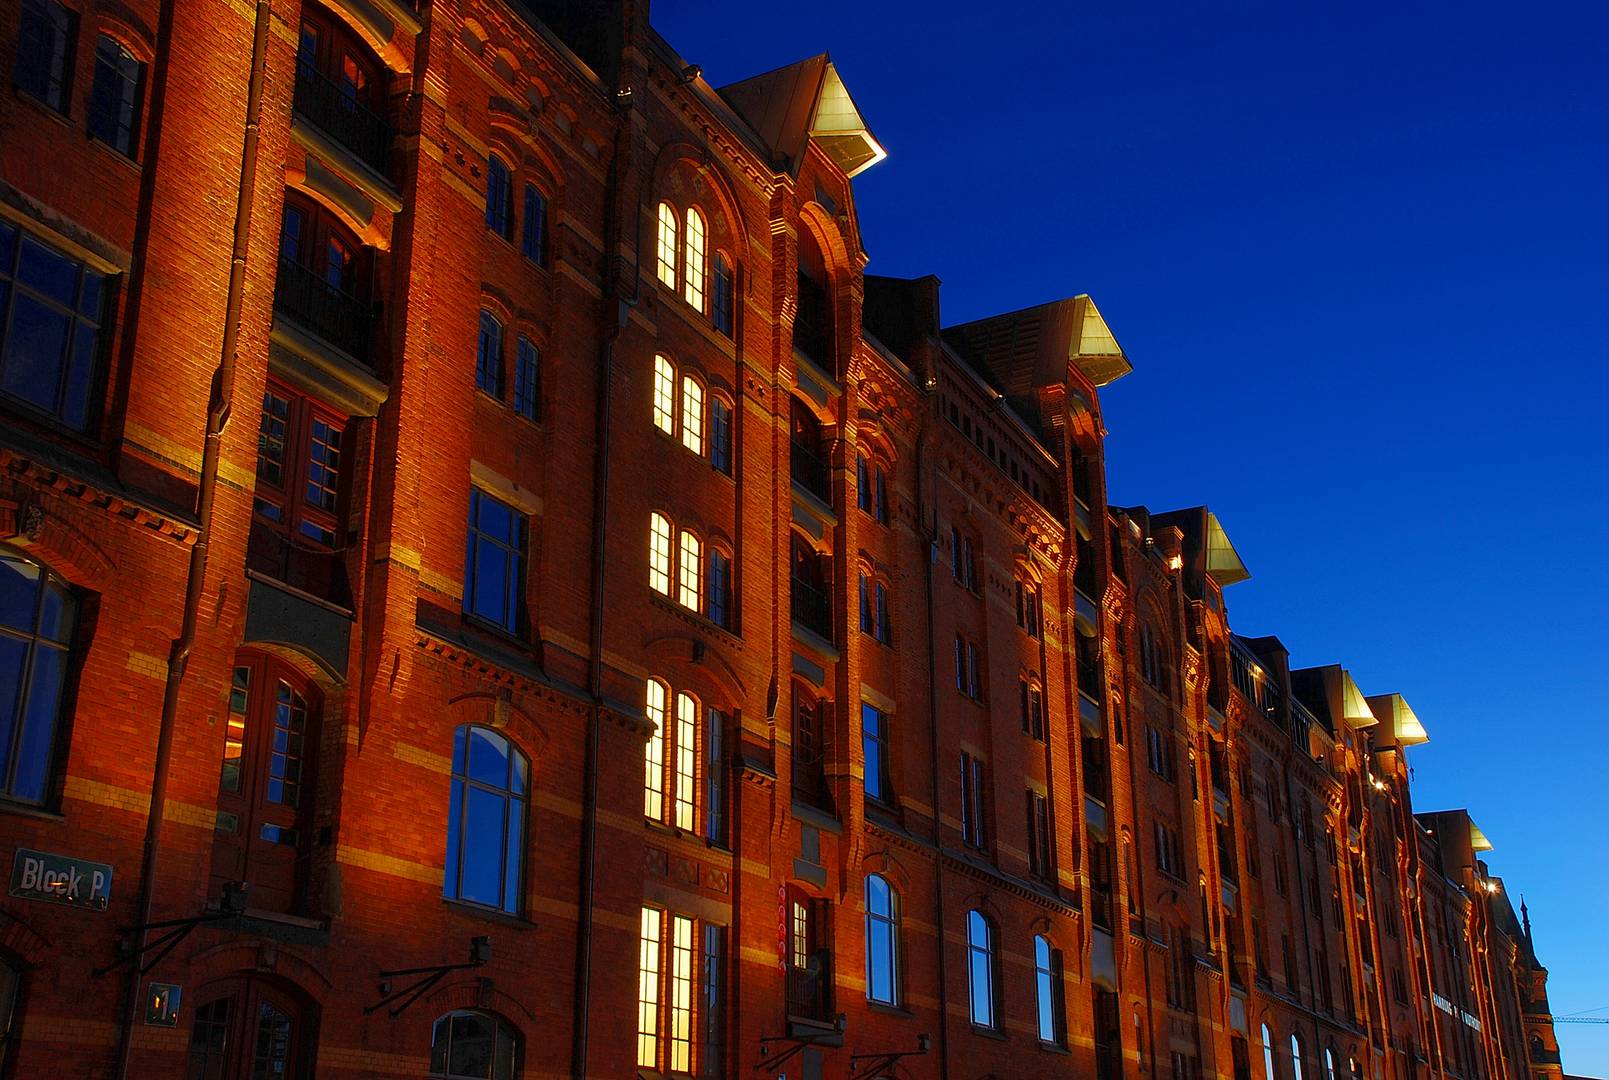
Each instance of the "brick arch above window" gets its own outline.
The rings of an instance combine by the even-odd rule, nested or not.
[[[155,34],[138,14],[119,3],[102,0],[95,14],[97,32],[108,36],[128,51],[136,60],[148,65],[155,60]]]
[[[546,728],[530,711],[514,703],[509,696],[490,691],[471,691],[449,699],[446,706],[448,723],[441,725],[441,737],[450,745],[453,731],[460,725],[471,724],[489,728],[503,735],[528,758],[534,785],[550,744],[550,737]]]

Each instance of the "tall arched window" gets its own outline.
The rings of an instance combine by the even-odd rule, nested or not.
[[[1275,1064],[1272,1031],[1266,1023],[1261,1026],[1262,1043],[1265,1069],[1265,1080],[1276,1080],[1277,1076]]]
[[[995,1029],[998,1023],[995,978],[996,932],[990,920],[978,910],[970,910],[967,916],[968,979],[970,993],[971,1023],[982,1028]]]
[[[0,686],[6,689],[0,697],[0,797],[36,804],[45,803],[50,784],[69,671],[70,651],[79,605],[65,582],[17,551],[0,546]]]
[[[649,820],[662,821],[664,814],[666,725],[668,690],[662,682],[652,679],[646,682],[645,701],[645,715],[652,727],[646,746],[645,765],[645,795],[644,814]]]
[[[676,211],[669,203],[661,202],[658,206],[657,216],[658,220],[656,249],[657,275],[661,283],[673,289],[676,285],[677,236],[678,226]]]
[[[681,437],[684,447],[696,454],[703,455],[704,414],[704,388],[697,380],[684,374],[682,381],[682,411],[681,420],[682,428]]]
[[[890,1006],[897,1005],[899,1000],[899,897],[887,879],[877,874],[867,876],[865,886],[866,918],[867,996],[869,1000]]]
[[[487,168],[487,192],[485,214],[486,227],[505,239],[511,239],[513,234],[512,189],[511,173],[508,167],[496,154],[490,156]]]
[[[138,126],[144,66],[116,40],[104,34],[98,38],[95,55],[96,64],[89,109],[89,133],[126,156],[133,157]]]
[[[1056,1046],[1065,1046],[1065,1020],[1063,966],[1061,951],[1053,947],[1046,936],[1036,935],[1034,939],[1034,955],[1036,975],[1038,1035],[1041,1042]]]
[[[717,252],[714,259],[714,286],[711,311],[712,324],[717,331],[729,337],[733,336],[734,328],[734,274],[730,263],[724,253]]]
[[[477,725],[460,725],[455,731],[444,890],[447,897],[516,914],[520,911],[526,802],[528,797],[528,762],[524,755],[497,731]]]
[[[689,831],[695,830],[695,813],[698,706],[696,699],[686,693],[678,693],[676,701],[674,823],[677,828]]]
[[[319,699],[314,688],[277,660],[261,655],[240,657],[234,669],[229,698],[212,855],[213,888],[228,882],[247,882],[250,906],[287,913],[297,907],[311,819],[319,725]]]
[[[1303,1048],[1299,1034],[1293,1031],[1290,1041],[1292,1060],[1292,1080],[1303,1080]]]
[[[694,533],[684,529],[680,534],[679,603],[695,612],[702,611],[702,543]]]
[[[517,1034],[503,1021],[489,1014],[471,1010],[454,1010],[435,1020],[432,1036],[430,1076],[450,1080],[513,1080],[518,1074],[519,1040]]]
[[[655,426],[668,435],[675,436],[676,376],[674,366],[668,358],[657,353],[654,360],[653,391],[653,419]]]
[[[705,305],[706,249],[706,235],[704,218],[696,208],[689,207],[686,213],[686,232],[684,274],[684,296],[687,303],[703,313]]]
[[[1326,1047],[1324,1051],[1324,1060],[1325,1076],[1324,1080],[1338,1080],[1335,1065],[1334,1053],[1332,1048]]]
[[[655,591],[668,596],[670,594],[672,557],[672,527],[665,515],[655,512],[651,514],[649,556],[650,586]]]

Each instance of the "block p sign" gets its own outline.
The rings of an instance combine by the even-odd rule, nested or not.
[[[20,847],[15,854],[9,893],[18,897],[104,911],[108,906],[113,873],[113,866]]]

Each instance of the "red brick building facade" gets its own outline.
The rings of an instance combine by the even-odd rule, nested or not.
[[[831,61],[822,56],[717,91],[648,26],[647,5],[431,0],[6,0],[0,12],[0,370],[0,848],[12,876],[0,909],[0,1077],[883,1076],[1560,1077],[1542,970],[1467,813],[1414,814],[1405,752],[1425,734],[1400,696],[1364,697],[1340,666],[1292,671],[1279,641],[1232,634],[1221,590],[1247,576],[1217,519],[1203,508],[1160,514],[1106,503],[1099,390],[1130,365],[1088,296],[947,328],[935,281],[868,277],[849,178],[883,156]]]

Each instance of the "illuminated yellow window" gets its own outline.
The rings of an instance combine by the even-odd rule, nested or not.
[[[675,436],[675,370],[669,359],[662,355],[656,355],[654,363],[653,406],[654,425],[667,434]]]
[[[676,827],[691,832],[695,827],[695,812],[697,729],[697,703],[692,696],[682,693],[677,695],[677,711],[675,735],[675,774],[674,811]]]
[[[672,531],[670,523],[663,515],[656,512],[651,515],[650,556],[650,585],[655,591],[668,596],[671,590]]]
[[[677,233],[677,217],[674,209],[667,203],[661,202],[658,207],[657,262],[658,279],[673,290],[676,285]]]
[[[703,448],[704,388],[691,377],[684,376],[682,382],[682,441],[685,447],[696,454],[702,454]]]
[[[637,1063],[639,1067],[652,1069],[658,1066],[659,1015],[662,914],[658,909],[643,907],[641,917],[637,1038]]]
[[[686,1073],[691,1071],[691,1038],[694,980],[693,919],[678,915],[672,917],[671,961],[670,967],[669,1068],[672,1072]]]
[[[803,902],[795,900],[792,905],[792,928],[791,961],[795,968],[803,969],[807,967],[809,946],[809,925],[808,908]]]
[[[645,713],[653,728],[645,750],[645,817],[658,822],[664,817],[665,742],[667,691],[663,683],[650,679],[646,684]]]
[[[700,213],[690,206],[686,215],[686,234],[684,280],[684,298],[691,305],[703,313],[705,302],[705,278],[706,240],[705,223]]]
[[[680,541],[679,593],[679,600],[682,605],[694,611],[700,611],[702,598],[701,579],[701,543],[698,536],[683,530]]]

